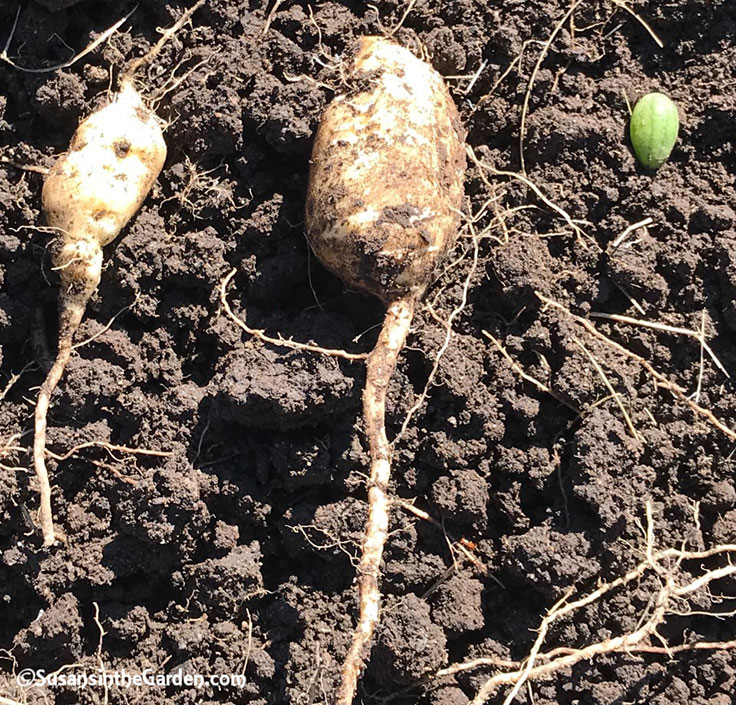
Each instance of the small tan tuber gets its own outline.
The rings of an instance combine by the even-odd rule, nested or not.
[[[53,258],[55,267],[60,273],[58,354],[39,392],[35,413],[34,464],[40,488],[40,521],[45,545],[52,545],[56,538],[52,517],[50,485],[44,459],[48,409],[51,397],[69,360],[73,338],[79,326],[89,300],[100,282],[104,246],[112,242],[141,206],[163,166],[166,156],[166,148],[160,123],[156,116],[146,108],[131,79],[125,82],[111,103],[93,113],[80,124],[72,139],[69,150],[56,161],[45,180],[42,193],[42,203],[48,225],[58,233],[58,245]]]

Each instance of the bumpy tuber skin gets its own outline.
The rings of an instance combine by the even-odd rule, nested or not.
[[[328,106],[321,121],[313,149],[306,214],[307,236],[318,259],[352,288],[374,295],[387,304],[387,313],[378,341],[368,359],[363,401],[364,421],[371,459],[368,493],[369,510],[358,573],[361,612],[342,671],[336,705],[352,704],[360,671],[369,653],[371,639],[379,617],[380,600],[379,579],[381,557],[388,533],[391,450],[385,430],[385,395],[407,335],[417,300],[421,297],[442,258],[454,244],[459,228],[463,193],[465,162],[464,132],[455,105],[440,75],[405,49],[380,37],[362,37],[347,65],[347,90]]]
[[[457,235],[465,166],[464,133],[454,104],[440,75],[406,49],[380,37],[362,37],[347,73],[348,92],[335,98],[323,114],[313,147],[307,208],[307,232],[312,248],[320,260],[351,287],[375,295],[388,305],[400,298],[418,298],[426,288],[439,261],[453,245]]]
[[[57,357],[39,392],[35,414],[34,465],[40,489],[40,521],[45,545],[53,545],[56,537],[52,518],[50,486],[44,460],[48,409],[51,396],[70,358],[73,337],[79,326],[88,302],[100,282],[102,263],[102,248],[113,240],[141,206],[163,166],[167,153],[159,120],[145,106],[132,81],[127,81],[110,104],[92,114],[81,123],[73,137],[68,152],[60,157],[49,172],[42,191],[42,203],[48,225],[57,231],[60,243],[54,255],[54,268],[60,271],[61,287],[59,298],[59,332]]]

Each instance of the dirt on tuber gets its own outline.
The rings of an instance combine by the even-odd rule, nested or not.
[[[368,513],[358,571],[359,615],[349,651],[342,667],[336,704],[352,704],[359,674],[367,658],[380,607],[380,563],[388,532],[391,449],[385,429],[385,395],[410,327],[415,307],[458,235],[464,190],[465,134],[455,105],[441,76],[407,49],[381,37],[362,37],[355,46],[345,64],[346,90],[327,107],[320,123],[313,148],[306,212],[307,237],[318,259],[351,288],[376,296],[388,306],[380,337],[368,358],[363,402],[364,424],[371,460],[368,484]]]

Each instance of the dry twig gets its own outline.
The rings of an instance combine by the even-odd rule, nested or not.
[[[274,0],[274,3],[266,18],[261,34],[262,38],[266,36],[270,28],[270,26],[280,6],[283,4],[284,0]]]
[[[560,311],[564,314],[584,327],[591,335],[607,344],[628,358],[634,360],[648,372],[661,386],[669,391],[678,399],[685,404],[696,414],[705,418],[712,425],[732,440],[736,442],[736,431],[730,428],[717,418],[710,410],[703,407],[688,397],[684,390],[678,385],[656,370],[647,360],[612,340],[597,330],[590,321],[572,313],[561,304],[539,293],[535,292],[541,302]]]
[[[687,328],[672,326],[654,321],[649,321],[617,314],[611,314],[600,312],[591,312],[589,315],[593,318],[601,319],[633,325],[668,332],[677,335],[681,335],[693,338],[699,342],[701,346],[707,353],[717,367],[726,377],[730,379],[730,375],[715,354],[705,339],[703,330],[695,331]]]
[[[487,331],[483,329],[482,334],[490,340],[509,363],[513,370],[524,380],[532,384],[539,390],[549,395],[562,404],[566,406],[577,414],[581,414],[582,410],[559,394],[549,386],[525,372],[521,366],[514,360],[503,345],[492,335]]]
[[[603,381],[611,396],[616,402],[620,409],[631,434],[636,440],[641,441],[642,439],[635,427],[631,418],[619,395],[613,387],[608,377],[597,360],[579,339],[573,337],[572,339],[583,351],[588,358]]]
[[[443,532],[448,540],[452,554],[456,550],[463,554],[466,559],[484,575],[489,575],[488,569],[472,552],[474,545],[473,543],[464,538],[456,539],[446,531],[444,525],[426,512],[418,508],[411,502],[402,499],[398,499],[393,502],[406,511],[423,520],[435,526]]]
[[[198,0],[193,6],[186,10],[176,22],[172,26],[161,32],[161,36],[157,43],[144,55],[134,60],[125,72],[121,75],[120,80],[121,84],[132,78],[135,74],[142,66],[151,62],[155,59],[169,40],[173,38],[186,23],[189,22],[193,14],[209,0]]]
[[[530,76],[524,98],[522,108],[520,124],[519,146],[521,170],[522,174],[526,175],[524,151],[524,143],[526,132],[526,121],[529,107],[529,103],[535,80],[543,62],[553,42],[565,24],[583,0],[574,0],[570,7],[553,29],[548,39],[543,45],[537,61]]]
[[[96,48],[112,36],[118,28],[128,20],[137,9],[137,4],[130,12],[88,45],[84,50],[77,54],[67,61],[57,65],[37,69],[22,67],[11,60],[8,55],[8,51],[16,30],[20,14],[20,5],[17,11],[11,30],[10,34],[0,55],[0,60],[10,65],[14,68],[22,72],[34,74],[38,74],[51,72],[70,67],[80,59],[92,52]]]
[[[622,0],[612,0],[613,3],[634,17],[645,29],[660,48],[664,48],[664,44],[646,21]]]
[[[250,335],[272,345],[322,354],[327,356],[336,357],[352,361],[362,361],[367,359],[368,355],[364,353],[349,353],[343,350],[333,349],[327,349],[314,345],[301,343],[283,338],[280,334],[276,338],[268,336],[263,330],[251,328],[233,312],[227,300],[227,287],[238,270],[234,269],[220,282],[220,298],[223,308],[228,316],[243,330]]]
[[[512,689],[504,700],[504,705],[510,704],[525,682],[534,679],[547,678],[578,663],[606,654],[635,652],[672,655],[681,652],[694,650],[735,649],[736,641],[686,643],[670,647],[666,644],[659,648],[646,642],[651,638],[659,638],[658,630],[670,615],[683,613],[681,604],[689,605],[698,593],[706,593],[713,582],[736,574],[736,566],[729,560],[736,555],[736,544],[719,545],[705,551],[687,551],[684,547],[655,551],[651,503],[647,503],[646,551],[644,560],[624,575],[610,582],[600,584],[596,590],[574,601],[569,601],[569,594],[562,598],[542,620],[537,636],[528,656],[521,664],[495,659],[478,659],[446,668],[436,673],[433,679],[484,666],[491,666],[504,671],[490,677],[477,693],[470,705],[483,705],[498,688],[504,685],[513,685]],[[551,626],[563,617],[594,603],[609,595],[612,591],[631,585],[650,572],[658,576],[659,586],[652,596],[638,626],[634,631],[597,642],[578,649],[566,647],[554,649],[545,653],[541,649]],[[700,561],[713,556],[723,556],[729,559],[726,565],[702,571],[698,576],[694,577],[681,568],[684,561]],[[694,610],[687,609],[684,614],[694,614]],[[697,611],[714,617],[718,614]]]
[[[0,163],[8,165],[20,170],[37,173],[45,176],[49,174],[49,169],[45,167],[34,165],[25,165],[10,159],[5,156],[0,156]]]

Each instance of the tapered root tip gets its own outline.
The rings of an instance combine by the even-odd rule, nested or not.
[[[71,355],[73,336],[80,323],[84,308],[76,305],[63,308],[60,317],[60,328],[61,334],[57,357],[39,391],[34,418],[34,436],[33,453],[34,467],[39,489],[40,502],[39,513],[39,522],[42,530],[44,547],[56,544],[57,536],[54,526],[51,499],[51,487],[45,462],[47,419],[51,397],[63,374]]]
[[[33,455],[35,472],[39,488],[40,501],[39,520],[43,536],[43,546],[53,546],[56,541],[51,504],[51,488],[45,463],[46,428],[50,394],[46,391],[47,383],[44,384],[39,394],[35,414]],[[58,359],[51,371],[53,372],[58,363]]]
[[[361,559],[358,569],[358,585],[360,597],[359,619],[353,634],[351,645],[341,670],[341,679],[334,705],[352,705],[360,673],[369,655],[374,630],[379,620],[381,596],[379,585],[381,559],[388,534],[390,504],[388,494],[391,469],[391,448],[385,430],[385,406],[387,390],[409,330],[413,316],[415,299],[410,297],[393,302],[388,309],[382,329],[375,347],[368,359],[366,380],[363,398],[364,425],[370,453],[371,465],[368,487],[368,517],[365,525]]]

